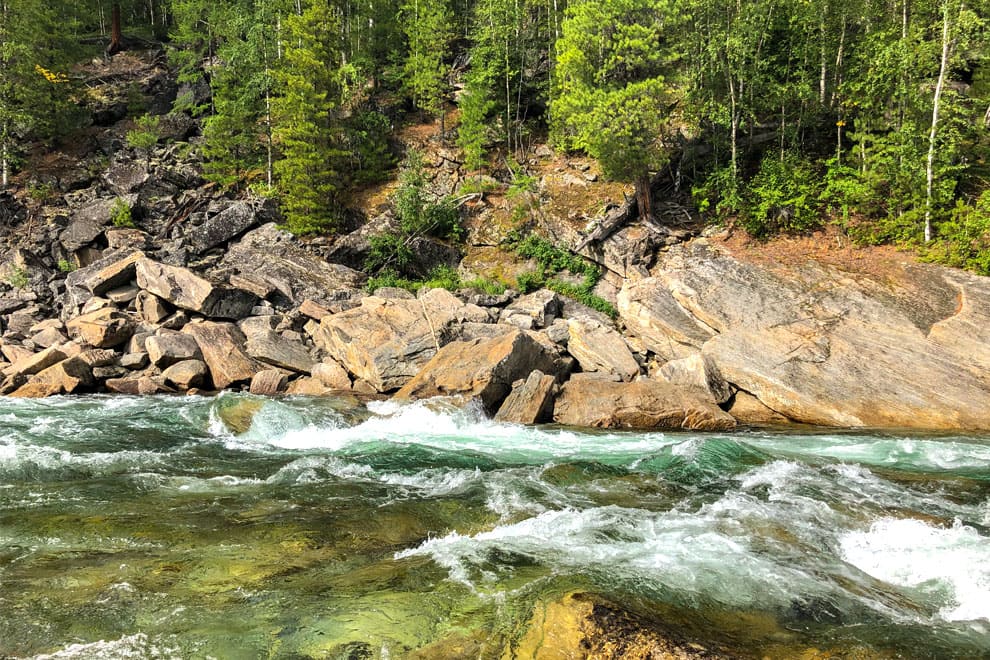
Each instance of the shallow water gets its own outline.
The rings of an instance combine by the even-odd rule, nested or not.
[[[400,657],[446,639],[475,639],[482,657],[497,657],[524,632],[535,603],[586,590],[656,617],[689,638],[718,640],[744,657],[791,657],[810,648],[856,657],[986,657],[990,650],[990,438],[894,434],[743,431],[730,434],[600,433],[494,424],[478,414],[433,403],[354,405],[330,399],[265,400],[229,393],[216,398],[79,397],[36,401],[0,400],[0,657],[105,658]],[[237,436],[224,425],[222,411],[247,403],[259,408],[249,430]]]

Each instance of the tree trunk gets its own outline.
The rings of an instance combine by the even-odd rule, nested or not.
[[[635,191],[640,219],[646,221],[650,220],[652,216],[651,179],[650,174],[646,173],[638,178],[635,185]]]
[[[949,19],[950,11],[948,0],[945,1],[944,8],[942,39],[942,49],[939,74],[934,94],[932,119],[929,137],[929,146],[926,171],[926,192],[924,238],[926,243],[932,240],[932,214],[935,150],[941,97],[944,87],[951,49],[950,42],[950,23]]]
[[[119,3],[114,3],[112,7],[111,30],[111,38],[110,42],[107,46],[105,52],[106,56],[111,57],[115,54],[123,51],[123,42],[121,26],[121,15]]]

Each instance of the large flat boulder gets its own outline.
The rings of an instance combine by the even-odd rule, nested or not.
[[[257,302],[255,295],[243,290],[217,286],[186,268],[167,265],[146,258],[136,261],[136,275],[138,286],[177,307],[202,314],[212,318],[235,319],[248,315]]]
[[[218,389],[225,389],[232,385],[250,382],[255,373],[268,368],[250,357],[244,350],[246,339],[236,325],[229,323],[204,322],[187,324],[181,331],[193,337],[199,345],[204,361],[208,365],[214,386]]]
[[[92,368],[85,360],[77,356],[62,361],[47,368],[32,376],[27,383],[13,392],[11,396],[17,398],[39,398],[61,394],[68,394],[93,384]]]
[[[489,414],[494,414],[508,395],[516,381],[527,378],[534,370],[556,375],[561,367],[556,355],[532,333],[516,331],[501,337],[450,343],[442,348],[395,396],[401,399],[418,399],[436,396],[458,396],[480,399]]]
[[[575,377],[563,385],[554,407],[554,421],[564,425],[604,428],[722,430],[734,428],[736,421],[717,406],[698,393],[673,386],[667,383],[645,379],[627,383],[592,377]]]
[[[905,264],[889,268],[882,278],[809,263],[798,266],[744,262],[702,240],[671,251],[652,277],[626,286],[619,300],[625,324],[659,355],[671,358],[670,346],[700,350],[716,367],[727,382],[754,396],[764,405],[794,421],[835,426],[908,427],[934,429],[990,429],[990,280],[941,267]],[[675,328],[669,319],[681,319]]]
[[[368,383],[378,392],[391,392],[403,386],[445,345],[455,338],[457,325],[466,321],[483,322],[491,320],[485,309],[462,302],[446,290],[434,289],[423,293],[416,299],[386,299],[375,296],[365,297],[358,308],[323,317],[314,336],[317,345],[355,377]]]

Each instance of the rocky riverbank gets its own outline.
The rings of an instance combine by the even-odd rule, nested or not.
[[[162,142],[147,154],[126,147],[126,107],[109,102],[71,150],[52,152],[15,190],[0,195],[0,393],[19,398],[90,392],[145,394],[245,389],[264,395],[354,392],[369,396],[411,398],[445,396],[480,401],[488,414],[507,422],[622,428],[730,429],[737,424],[798,422],[834,426],[990,430],[990,281],[955,270],[907,263],[877,275],[811,261],[791,266],[741,259],[716,234],[704,238],[681,226],[633,221],[592,243],[583,239],[593,218],[577,210],[599,191],[594,172],[564,160],[542,178],[530,202],[531,226],[600,265],[607,275],[596,291],[616,305],[616,319],[546,289],[530,293],[393,289],[367,290],[367,276],[358,270],[372,227],[387,228],[394,219],[384,204],[335,239],[301,240],[279,229],[272,202],[226,196],[204,181],[195,147],[196,122],[183,114],[161,115]],[[469,239],[464,250],[427,238],[415,250],[473,275],[496,271],[511,284],[519,259],[500,252],[510,206],[483,200],[464,208]],[[151,108],[168,108],[177,94],[196,95],[203,90],[178,90],[155,52],[129,63],[127,86],[139,85]],[[464,178],[455,155],[443,150],[427,161],[434,184],[450,194]]]

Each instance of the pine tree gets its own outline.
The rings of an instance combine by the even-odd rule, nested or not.
[[[288,230],[301,234],[325,232],[335,228],[337,217],[338,174],[335,163],[346,154],[340,151],[341,130],[338,111],[347,91],[350,68],[341,64],[341,41],[340,24],[334,6],[327,0],[316,0],[301,14],[288,17],[284,22],[283,56],[281,66],[275,73],[279,94],[272,103],[274,125],[273,138],[281,156],[274,166]]]
[[[445,0],[410,0],[403,5],[400,11],[400,18],[408,43],[408,53],[404,68],[405,83],[416,106],[441,120],[441,139],[444,135],[443,107],[450,67],[447,61],[452,33],[452,17]]]
[[[652,208],[650,193],[650,171],[659,169],[668,159],[667,137],[676,94],[666,76],[673,73],[677,52],[666,39],[679,28],[680,20],[672,3],[665,0],[586,0],[570,7],[558,42],[557,93],[552,111],[568,147],[582,149],[598,160],[606,176],[635,183],[640,216],[649,218]]]

